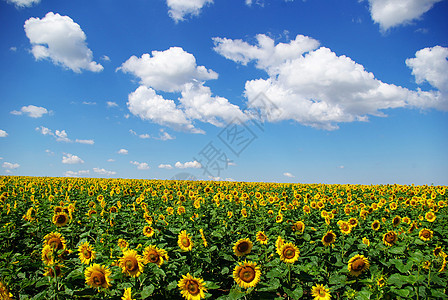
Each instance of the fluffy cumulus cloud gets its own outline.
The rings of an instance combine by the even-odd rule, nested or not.
[[[50,129],[43,126],[41,126],[34,129],[44,135],[54,136],[53,137],[59,142],[65,142],[69,143],[73,142],[68,136],[68,135],[65,130],[55,130],[54,132]],[[94,145],[94,140],[88,139],[75,139],[75,141],[74,142],[84,144]]]
[[[10,170],[12,170],[16,169],[20,167],[21,166],[17,163],[4,162],[3,165],[2,163],[3,168]]]
[[[67,153],[64,153],[62,160],[62,163],[65,164],[83,164],[84,162],[81,158],[75,155]]]
[[[36,5],[40,3],[41,0],[7,0],[8,3],[12,3],[13,4],[18,8],[30,7],[36,4]]]
[[[150,169],[150,168],[148,164],[149,163],[144,162],[130,161],[130,163],[136,166],[137,166],[138,171],[139,170],[146,170]]]
[[[119,70],[132,74],[140,79],[141,86],[128,96],[128,107],[131,113],[144,120],[148,120],[161,125],[168,126],[177,130],[182,130],[197,133],[204,133],[195,127],[193,123],[196,120],[212,124],[216,126],[222,126],[235,118],[245,120],[245,116],[238,106],[232,104],[225,98],[213,95],[209,87],[204,85],[204,81],[218,78],[218,74],[212,70],[197,65],[195,57],[191,54],[178,47],[172,47],[164,51],[153,51],[151,55],[146,53],[140,58],[133,56],[123,63]],[[173,92],[180,92],[181,96],[177,102],[159,95],[156,91]]]
[[[105,170],[104,168],[93,168],[93,170],[96,174],[108,176],[111,176],[116,174],[116,172],[114,171]]]
[[[9,134],[5,131],[0,129],[0,137],[7,137],[8,135]]]
[[[292,178],[296,177],[292,174],[288,172],[286,172],[282,174],[286,177]]]
[[[69,170],[69,171],[64,172],[64,176],[67,177],[77,177],[88,176],[90,174],[90,170],[86,170],[72,171]]]
[[[126,149],[121,149],[117,151],[118,154],[127,155],[128,154],[128,150]]]
[[[369,115],[378,116],[384,116],[381,110],[400,107],[439,108],[446,106],[447,99],[443,97],[439,91],[414,91],[378,80],[361,65],[344,55],[339,56],[326,47],[320,47],[318,42],[312,38],[299,35],[289,43],[280,43],[276,45],[272,39],[265,35],[257,35],[257,45],[252,45],[241,40],[233,40],[222,38],[214,38],[216,52],[229,59],[243,65],[254,62],[256,67],[264,71],[270,76],[266,79],[258,79],[247,81],[245,85],[245,94],[251,111],[257,111],[259,117],[270,122],[293,120],[305,125],[329,130],[338,128],[338,122],[366,121]],[[429,76],[425,72],[425,80]]]
[[[442,1],[443,0],[399,0],[401,1],[393,0],[369,0],[371,16],[374,22],[379,24],[381,29],[384,31],[388,29],[402,24],[406,24],[414,20],[419,18],[433,7],[435,3]]]
[[[173,169],[173,167],[169,164],[161,164],[157,167],[159,168],[164,169]]]
[[[170,92],[176,92],[181,91],[186,83],[205,80],[216,79],[219,75],[212,70],[207,70],[205,66],[197,66],[195,57],[191,54],[178,47],[172,47],[164,51],[152,51],[152,56],[149,54],[143,54],[140,58],[133,56],[123,63],[119,69],[126,73],[130,73],[139,78],[141,84],[158,90]]]
[[[18,115],[23,115],[23,114],[27,115],[32,118],[39,118],[48,113],[49,113],[47,109],[43,107],[40,107],[32,105],[27,105],[29,106],[24,106],[19,110],[18,111],[16,110],[11,111],[11,114]]]
[[[99,72],[103,70],[103,66],[94,61],[92,51],[87,47],[86,36],[80,26],[67,16],[62,16],[49,11],[44,18],[31,18],[26,21],[24,27],[27,36],[32,46],[32,53],[36,60],[47,59],[51,60],[55,64],[60,65],[77,73],[81,73],[83,69],[94,72]]]
[[[197,161],[192,161],[183,163],[179,162],[176,162],[175,165],[176,168],[184,169],[189,168],[200,168],[202,167],[200,163]]]
[[[212,4],[214,0],[167,0],[167,5],[169,8],[169,14],[172,19],[177,23],[177,22],[185,20],[185,16],[189,15],[198,16],[202,8],[207,4]]]

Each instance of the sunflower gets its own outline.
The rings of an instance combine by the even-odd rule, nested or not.
[[[256,234],[256,240],[261,244],[266,245],[268,241],[268,238],[264,232],[265,231],[258,231]]]
[[[139,255],[138,255],[136,250],[125,250],[124,252],[123,250],[123,255],[119,260],[119,267],[122,268],[122,272],[132,277],[138,277],[143,271],[143,258]]]
[[[281,249],[283,245],[285,242],[281,236],[278,236],[278,237],[275,244],[276,248],[276,251],[278,255],[281,255]]]
[[[245,261],[239,263],[235,268],[233,272],[233,277],[236,282],[240,287],[245,288],[255,287],[258,283],[260,281],[261,273],[260,267],[254,262],[249,261],[249,262]]]
[[[442,251],[443,252],[441,247],[439,246],[437,246],[433,251],[433,255],[436,256],[441,256]]]
[[[301,234],[304,232],[305,226],[304,222],[302,221],[297,221],[297,223],[296,221],[292,227],[292,230],[297,232]]]
[[[191,239],[187,233],[186,230],[184,230],[180,232],[178,236],[178,244],[180,248],[184,251],[191,251],[193,246],[193,243]]]
[[[429,230],[431,229],[423,228],[419,233],[419,238],[424,241],[428,241],[432,239],[433,235],[433,231]]]
[[[241,239],[236,242],[233,247],[233,250],[236,256],[242,256],[250,253],[252,249],[253,245],[253,243],[247,238],[243,239]]]
[[[368,238],[364,237],[363,236],[362,243],[368,246],[370,246],[370,240]]]
[[[281,248],[281,252],[280,257],[283,262],[292,264],[298,260],[300,252],[296,245],[295,245],[292,243],[285,243]]]
[[[314,286],[313,285],[311,293],[314,298],[314,300],[330,300],[331,296],[329,289],[324,286],[320,284],[318,284]]]
[[[392,246],[397,240],[398,239],[397,234],[393,231],[389,231],[383,235],[383,243],[388,246]]]
[[[78,247],[79,257],[82,263],[89,265],[95,257],[95,251],[94,251],[92,246],[87,242],[85,242]]]
[[[386,283],[386,279],[382,276],[380,276],[377,280],[377,286],[379,287],[383,287]]]
[[[121,249],[125,249],[129,247],[129,243],[125,240],[123,239],[119,239],[117,243],[117,244]]]
[[[348,222],[351,227],[356,227],[358,224],[358,220],[355,218],[350,218]]]
[[[348,265],[348,269],[350,273],[350,275],[354,276],[358,276],[363,272],[369,269],[370,265],[368,259],[362,255],[357,254],[349,260]]]
[[[206,292],[207,291],[206,286],[202,278],[196,278],[187,273],[187,275],[182,275],[182,278],[178,281],[178,286],[183,297],[188,300],[199,300],[203,298],[205,298],[205,296],[204,292]]]
[[[306,204],[303,208],[303,212],[309,214],[310,212],[310,207],[307,205]]]
[[[56,226],[61,227],[66,225],[69,221],[69,216],[65,212],[61,212],[53,215],[52,221]]]
[[[380,224],[379,220],[375,220],[371,225],[372,230],[377,231],[379,230],[380,226]]]
[[[4,285],[2,281],[0,281],[0,299],[9,300],[14,298],[11,297],[13,297],[12,293],[9,292],[8,288]]]
[[[46,267],[45,270],[45,274],[44,272],[43,276],[52,277],[58,277],[62,276],[61,268],[64,267],[61,265],[57,265],[50,267]]]
[[[436,215],[433,213],[435,212],[429,211],[425,214],[425,219],[429,222],[434,222],[436,218]]]
[[[352,228],[348,222],[342,221],[339,225],[340,229],[343,234],[348,234],[350,233]]]
[[[131,288],[126,288],[122,297],[121,296],[121,300],[134,300],[136,299],[132,299]]]
[[[401,222],[401,217],[399,216],[395,216],[392,221],[392,223],[394,227],[398,226]]]
[[[111,273],[110,269],[105,266],[104,266],[97,264],[92,264],[94,265],[88,267],[84,272],[86,284],[92,287],[93,288],[97,288],[99,289],[101,287],[105,288],[109,288],[111,286],[110,282],[110,278]]]
[[[283,214],[279,213],[276,217],[276,223],[281,223],[283,220]]]
[[[329,246],[329,245],[334,243],[336,238],[336,235],[332,232],[334,231],[330,230],[324,235],[322,239],[322,244],[323,242],[324,246]]]
[[[44,246],[47,245],[48,245],[52,248],[57,250],[61,250],[66,248],[66,241],[65,239],[60,233],[56,232],[51,232],[44,237]]]
[[[201,238],[203,242],[204,247],[207,247],[208,245],[207,241],[205,237],[203,229],[201,228],[199,231],[201,235]]]
[[[49,245],[45,245],[42,250],[41,258],[44,264],[48,266],[51,266],[55,264],[55,258],[54,251],[56,250]]]
[[[143,234],[147,237],[152,237],[154,234],[154,229],[150,226],[144,226],[143,230]]]
[[[144,264],[153,263],[158,264],[156,265],[161,266],[168,258],[167,252],[163,249],[159,249],[158,247],[151,245],[147,247],[146,247],[143,252],[143,262]]]

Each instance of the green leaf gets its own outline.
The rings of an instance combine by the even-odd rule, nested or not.
[[[395,247],[389,250],[390,253],[395,254],[403,254],[405,249],[405,247],[403,246],[397,246],[399,247]]]
[[[405,282],[403,280],[403,276],[397,273],[396,273],[392,275],[387,279],[388,284],[394,285],[399,288],[401,288],[404,283],[405,285]]]
[[[265,286],[257,289],[257,290],[263,292],[276,291],[281,285],[280,280],[277,278],[273,278],[268,282],[270,283],[266,283],[260,284],[260,286]]]
[[[167,290],[172,290],[176,288],[177,286],[177,281],[173,281],[167,285]]]
[[[331,285],[340,284],[344,284],[347,279],[348,278],[344,275],[340,275],[336,274],[329,278],[329,284]]]
[[[447,299],[448,297],[445,293],[435,289],[432,289],[431,292],[432,296],[433,296],[440,299],[441,298]]]
[[[299,287],[294,290],[290,290],[284,287],[283,288],[283,289],[287,295],[291,298],[295,300],[300,299],[303,295],[303,291],[302,287]]]
[[[206,281],[205,284],[206,284],[206,288],[209,290],[217,289],[221,287],[214,282],[210,281]]]
[[[234,300],[242,298],[247,294],[236,289],[232,289],[228,295],[227,297],[229,297],[226,299],[233,300]]]
[[[364,290],[361,291],[356,294],[356,295],[355,299],[358,300],[367,300],[372,298],[370,298],[372,294],[372,293],[368,291]]]
[[[142,291],[141,293],[141,297],[144,299],[145,299],[151,296],[151,295],[154,291],[155,287],[151,284],[149,286],[145,286]]]
[[[408,289],[391,289],[393,292],[402,297],[407,298],[409,296],[410,292]]]

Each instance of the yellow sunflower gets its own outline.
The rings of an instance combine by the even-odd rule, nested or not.
[[[288,263],[292,264],[298,260],[300,252],[296,245],[295,245],[292,243],[286,243],[282,245],[280,257],[283,262]]]
[[[424,241],[428,241],[432,239],[433,235],[433,231],[429,230],[431,229],[423,228],[419,233],[419,238]]]
[[[122,297],[121,296],[121,300],[136,300],[132,298],[131,289],[132,288],[126,288]]]
[[[297,232],[301,234],[304,232],[305,226],[304,222],[302,221],[297,221],[297,223],[296,221],[292,227],[292,230]]]
[[[436,218],[436,216],[434,212],[430,211],[428,211],[425,215],[425,219],[429,222],[434,222]]]
[[[392,223],[394,227],[398,226],[401,222],[401,217],[399,216],[395,216],[392,221]]]
[[[12,293],[10,293],[7,287],[0,281],[0,299],[8,300],[13,299],[13,297]]]
[[[56,226],[61,227],[66,225],[69,221],[69,216],[65,212],[61,212],[53,215],[52,221]]]
[[[105,288],[109,288],[111,286],[110,279],[111,272],[110,269],[104,266],[97,264],[92,264],[94,265],[88,267],[84,272],[86,284],[92,287],[93,288],[97,288],[99,289],[101,287]]]
[[[193,246],[193,242],[187,233],[186,230],[184,230],[180,232],[178,236],[178,246],[184,251],[191,251]]]
[[[117,243],[117,244],[121,249],[125,249],[129,247],[129,243],[125,240],[123,239],[119,239]]]
[[[97,253],[93,250],[93,246],[92,246],[87,242],[85,242],[78,247],[79,257],[82,263],[89,265],[95,257],[95,253]]]
[[[389,231],[383,235],[383,243],[388,246],[392,246],[397,240],[398,238],[397,234],[393,231]]]
[[[241,239],[236,242],[233,247],[233,250],[236,256],[242,256],[250,253],[252,249],[253,245],[253,243],[247,238],[243,239]]]
[[[146,247],[143,252],[143,262],[144,264],[153,263],[158,264],[156,265],[161,266],[168,258],[167,252],[163,249],[159,249],[158,247],[151,245],[147,247]]]
[[[51,232],[44,237],[44,246],[47,245],[48,245],[52,248],[57,250],[61,250],[66,248],[66,241],[65,239],[60,233],[56,232]]]
[[[278,236],[275,244],[276,248],[276,251],[278,255],[281,255],[281,249],[283,245],[285,242],[281,236]]]
[[[264,232],[265,231],[258,231],[256,234],[256,240],[261,244],[266,245],[268,241],[268,238]]]
[[[329,300],[331,299],[331,295],[328,288],[327,289],[324,285],[318,284],[314,286],[313,285],[311,293],[314,298],[314,300]]]
[[[203,230],[202,227],[199,231],[201,235],[201,238],[203,242],[204,247],[207,247],[208,245],[208,243],[205,237],[205,235]]]
[[[41,258],[43,263],[48,266],[51,266],[55,264],[55,257],[54,253],[55,249],[48,245],[45,245],[42,250]]]
[[[349,234],[351,232],[352,228],[348,222],[342,221],[341,223],[340,221],[339,227],[342,233],[345,234]]]
[[[441,247],[439,246],[437,246],[433,251],[433,255],[436,256],[441,256],[442,251],[443,252]]]
[[[334,234],[332,230],[330,230],[324,235],[322,239],[322,244],[323,242],[324,246],[329,246],[329,245],[334,243],[336,239],[336,235]]]
[[[380,276],[377,280],[377,283],[378,287],[383,287],[386,283],[386,278],[385,280],[384,276]]]
[[[50,267],[46,267],[45,270],[45,274],[44,272],[43,276],[52,277],[60,277],[62,276],[62,272],[61,269],[62,265],[57,265]],[[1,297],[0,299],[2,299]]]
[[[182,278],[178,281],[178,286],[183,297],[188,300],[199,300],[203,298],[205,298],[205,296],[204,292],[206,292],[207,291],[206,286],[202,278],[196,278],[192,276],[188,273],[187,275],[182,275]]]
[[[154,229],[150,226],[144,226],[143,230],[143,234],[147,237],[152,237],[154,234]]]
[[[136,250],[125,250],[123,251],[123,255],[119,260],[119,267],[122,268],[122,272],[132,277],[138,277],[143,271],[143,258],[139,255],[138,255]]]
[[[370,246],[370,240],[368,238],[364,237],[363,236],[362,243],[368,246]]]
[[[368,269],[369,269],[370,265],[368,259],[362,255],[356,255],[350,259],[348,263],[348,269],[351,275],[356,277],[360,275],[360,274]]]
[[[276,223],[281,223],[283,220],[283,214],[279,213],[276,217]]]
[[[380,223],[379,220],[375,220],[372,224],[371,227],[374,231],[378,231],[380,227]]]
[[[236,282],[240,287],[245,288],[255,287],[258,283],[260,281],[261,273],[260,267],[254,262],[249,261],[249,262],[245,261],[239,263],[235,268],[233,272],[233,277]]]

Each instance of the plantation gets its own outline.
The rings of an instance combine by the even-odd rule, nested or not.
[[[448,238],[447,200],[446,186],[292,184],[192,181],[130,180],[119,179],[9,177],[2,176],[0,182],[0,299],[320,299],[446,299],[448,283],[446,265]]]

